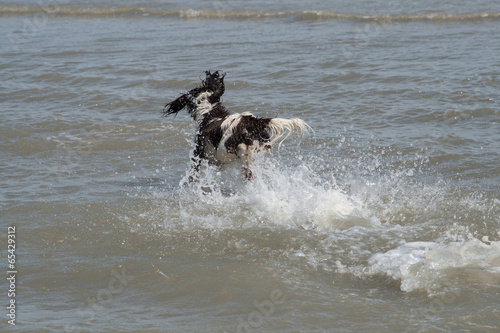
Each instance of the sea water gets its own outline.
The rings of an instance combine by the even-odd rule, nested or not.
[[[15,321],[10,324],[6,306],[1,328],[29,332],[490,332],[500,331],[500,173],[499,76],[500,32],[500,5],[498,1],[245,1],[22,1],[3,1],[0,5],[1,206],[3,271],[8,278],[8,227],[16,226],[16,297],[7,296],[11,284],[3,280],[2,303],[16,299]],[[205,164],[197,183],[189,183],[195,124],[186,114],[165,118],[160,114],[164,105],[200,83],[206,69],[227,72],[223,102],[231,112],[251,112],[262,117],[301,117],[315,130],[299,142],[290,139],[251,166],[256,179],[244,182],[238,166],[219,169]]]

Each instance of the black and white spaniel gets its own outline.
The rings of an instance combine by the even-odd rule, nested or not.
[[[165,116],[177,113],[185,108],[198,124],[198,132],[195,140],[196,145],[193,158],[194,168],[197,172],[203,159],[211,163],[218,165],[230,163],[238,159],[241,161],[244,175],[248,180],[253,177],[250,167],[252,156],[260,152],[267,153],[273,143],[281,139],[280,143],[291,135],[296,133],[301,137],[310,130],[310,126],[298,118],[285,119],[281,118],[259,118],[248,112],[236,114],[230,114],[220,101],[225,90],[224,81],[225,74],[221,74],[217,71],[213,73],[207,70],[205,79],[199,86],[182,95],[165,106],[164,111]]]

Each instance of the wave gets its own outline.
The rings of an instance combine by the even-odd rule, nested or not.
[[[304,11],[270,12],[248,10],[244,11],[202,10],[188,9],[168,10],[162,9],[151,9],[137,6],[104,8],[83,8],[52,6],[0,6],[0,17],[39,15],[47,15],[59,17],[86,17],[90,18],[107,17],[168,17],[186,19],[236,19],[257,20],[279,18],[284,18],[299,21],[323,21],[350,20],[374,22],[423,22],[427,21],[436,22],[475,21],[500,19],[500,12],[488,12],[453,14],[443,13],[405,14],[382,14],[368,15],[343,13],[328,11]]]
[[[369,274],[383,274],[401,282],[401,291],[411,291],[423,289],[430,294],[434,293],[446,286],[450,287],[458,283],[458,277],[468,282],[483,285],[498,285],[498,273],[500,273],[500,242],[489,242],[487,237],[482,241],[473,238],[468,240],[446,244],[437,242],[411,242],[402,245],[385,253],[376,253],[369,261]]]

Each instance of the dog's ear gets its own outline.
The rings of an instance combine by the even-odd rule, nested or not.
[[[226,75],[226,73],[220,74],[219,71],[214,71],[213,74],[210,70],[205,72],[206,75],[206,79],[211,78],[223,80]]]

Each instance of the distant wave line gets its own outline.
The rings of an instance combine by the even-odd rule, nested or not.
[[[69,17],[146,17],[150,16],[163,17],[171,17],[185,19],[239,19],[256,20],[278,18],[287,18],[298,21],[318,21],[351,20],[378,22],[412,22],[425,21],[440,22],[473,21],[500,19],[500,12],[485,12],[456,14],[442,13],[406,14],[377,14],[369,15],[344,13],[328,11],[300,11],[280,12],[246,11],[203,10],[185,9],[172,10],[160,9],[153,9],[135,6],[125,7],[102,8],[96,7],[88,8],[47,6],[0,6],[0,17],[36,15],[43,14],[54,16]]]

